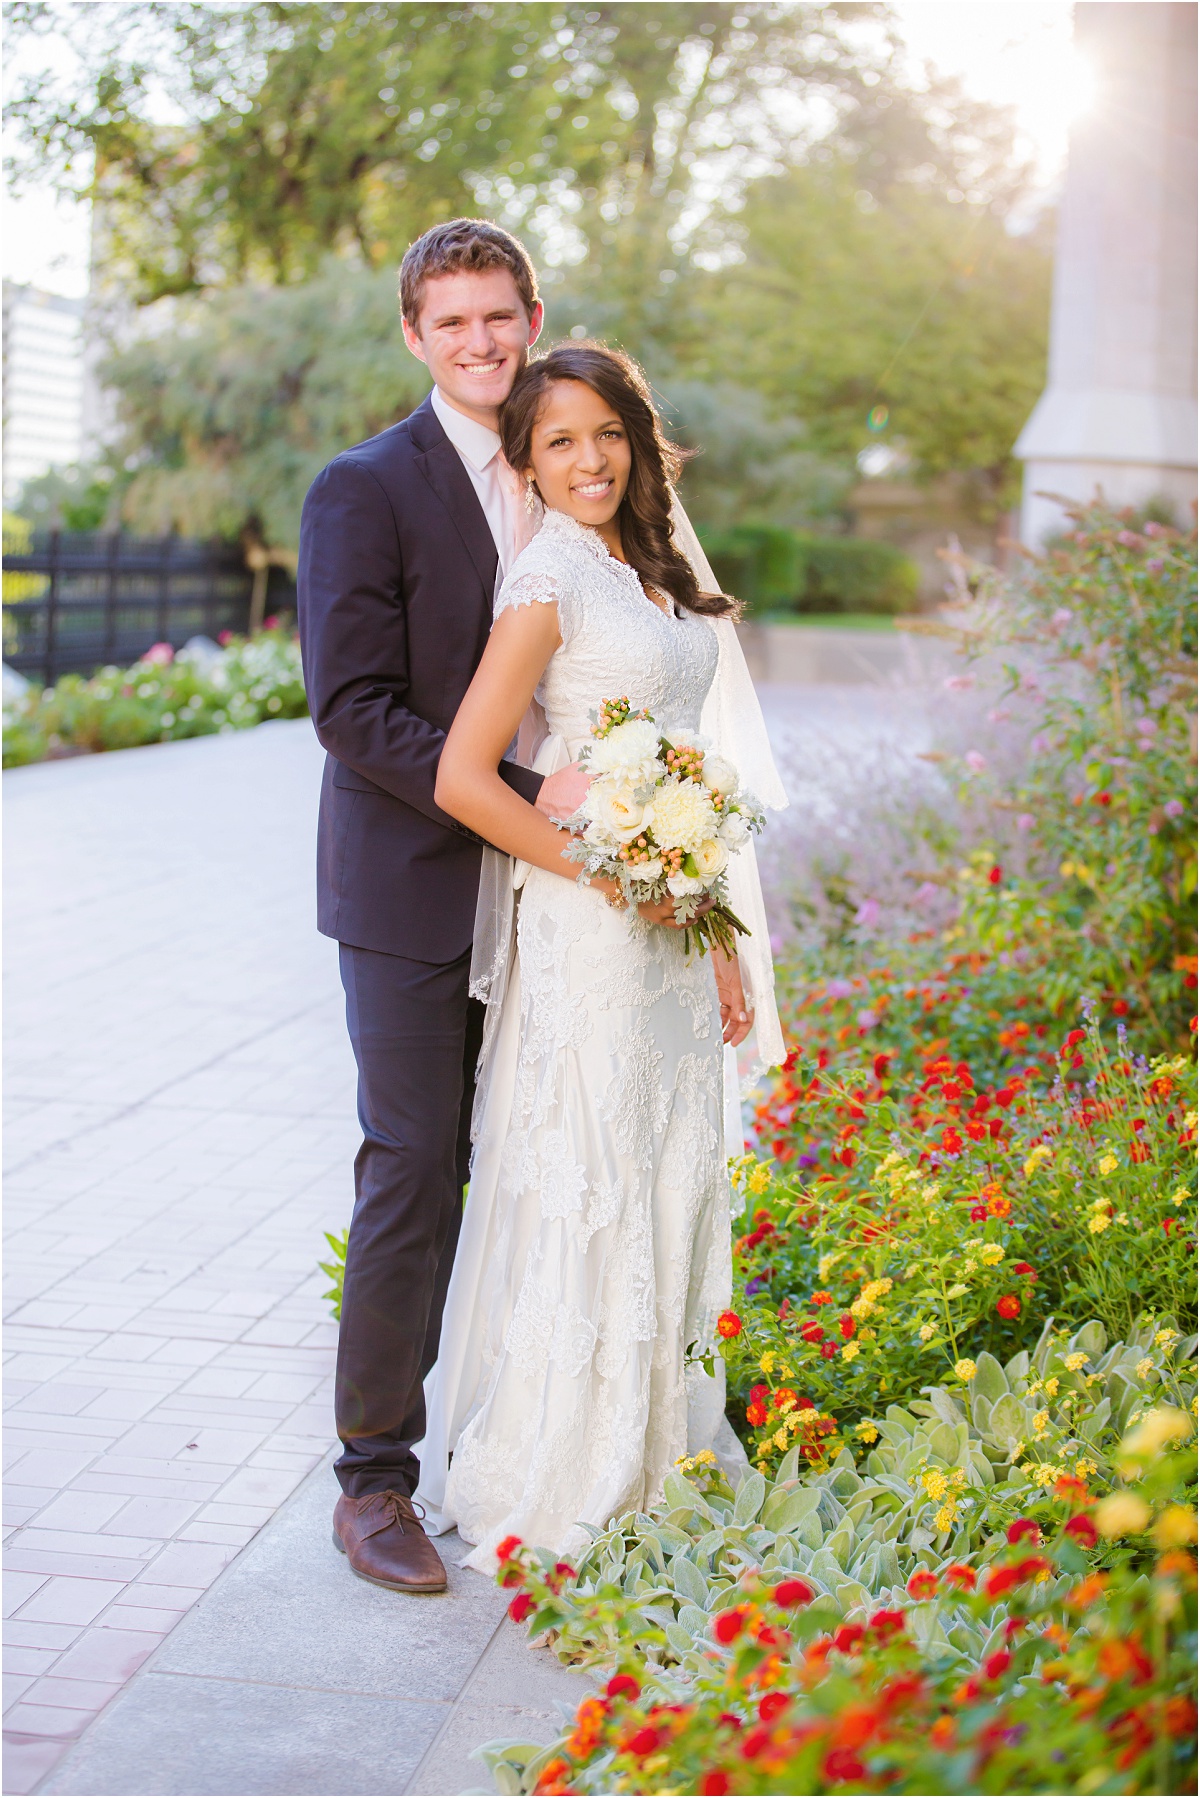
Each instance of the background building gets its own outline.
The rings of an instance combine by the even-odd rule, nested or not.
[[[1061,525],[1062,511],[1045,492],[1086,500],[1099,487],[1111,502],[1124,506],[1164,499],[1182,517],[1197,495],[1196,345],[1197,147],[1196,5],[1187,3],[1080,2],[1075,11],[1076,42],[1098,77],[1098,99],[1073,125],[1059,221],[1047,387],[1015,447],[1025,466],[1021,537],[1035,547]]]
[[[83,451],[85,393],[84,300],[59,296],[31,286],[3,283],[3,371],[4,491],[6,498],[17,492],[25,481],[53,467],[78,462]]]

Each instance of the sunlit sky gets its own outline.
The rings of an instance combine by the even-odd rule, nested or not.
[[[1023,147],[1034,159],[1040,186],[1051,192],[1063,170],[1069,121],[1087,98],[1087,74],[1073,51],[1071,39],[1072,0],[895,0],[895,7],[915,79],[929,62],[940,73],[957,74],[976,98],[1015,106]],[[9,280],[28,282],[62,294],[79,295],[87,290],[88,209],[70,201],[59,201],[47,190],[4,201],[4,274]]]

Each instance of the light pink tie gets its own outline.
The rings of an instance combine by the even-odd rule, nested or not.
[[[496,457],[502,480],[511,500],[513,544],[513,560],[517,557],[537,533],[543,519],[543,506],[535,494],[533,507],[526,506],[526,484],[500,451]]]

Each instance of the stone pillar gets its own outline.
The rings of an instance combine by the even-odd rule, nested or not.
[[[1062,509],[1041,493],[1088,500],[1097,490],[1119,507],[1163,498],[1183,520],[1196,497],[1197,7],[1188,0],[1080,0],[1075,9],[1075,42],[1097,72],[1098,100],[1073,126],[1058,228],[1047,387],[1019,439],[1014,453],[1025,462],[1021,538],[1035,548],[1062,525]]]

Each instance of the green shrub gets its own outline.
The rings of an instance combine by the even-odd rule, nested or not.
[[[829,537],[767,525],[741,525],[703,534],[704,546],[723,588],[742,601],[749,615],[780,610],[812,615],[846,613],[888,615],[915,610],[920,573],[912,561],[890,545],[856,538]]]
[[[271,718],[300,718],[308,713],[298,644],[289,627],[276,621],[252,638],[230,638],[219,656],[205,662],[173,654],[168,645],[157,646],[130,669],[104,668],[91,678],[65,674],[52,689],[31,688],[4,709],[4,767],[20,766],[66,752],[101,752],[249,728]]]

